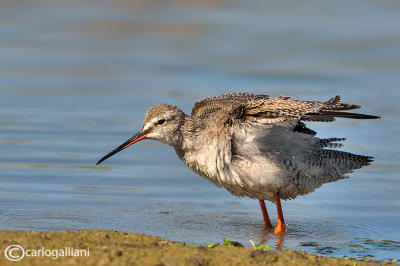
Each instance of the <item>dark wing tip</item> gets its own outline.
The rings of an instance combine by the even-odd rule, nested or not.
[[[370,115],[364,115],[369,117],[363,118],[366,119],[379,119],[382,117],[378,116]]]
[[[363,114],[347,112],[333,111],[329,111],[323,111],[318,115],[322,115],[336,117],[348,118],[357,119],[379,119],[380,117],[378,116]]]

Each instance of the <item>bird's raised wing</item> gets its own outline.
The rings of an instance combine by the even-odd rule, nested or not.
[[[216,113],[224,113],[226,118],[225,124],[248,123],[253,123],[269,125],[285,121],[295,120],[318,121],[333,121],[335,117],[343,117],[361,119],[370,119],[379,117],[367,115],[345,112],[342,111],[360,108],[361,106],[357,105],[341,103],[339,95],[326,102],[312,101],[307,101],[295,100],[285,96],[273,97],[266,95],[258,95],[246,93],[232,93],[204,99],[195,103],[192,112],[192,116],[203,118],[209,117]]]
[[[236,109],[240,106],[250,102],[255,102],[270,99],[271,97],[267,95],[258,95],[247,93],[233,93],[229,94],[225,94],[217,96],[211,97],[206,98],[199,101],[196,101],[193,107],[191,115],[197,117],[204,118],[209,116],[218,111],[223,111],[227,113],[231,113],[232,111]]]

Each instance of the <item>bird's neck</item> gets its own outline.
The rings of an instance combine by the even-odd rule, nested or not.
[[[165,140],[165,143],[175,148],[177,154],[181,159],[183,158],[184,150],[184,144],[185,134],[186,130],[185,129],[186,125],[190,119],[190,116],[189,116],[182,111],[182,113],[180,117],[181,121],[180,120],[179,125],[173,133],[168,135],[168,139]]]
[[[197,118],[198,117],[189,116],[185,114],[182,121],[181,125],[178,130],[177,138],[173,146],[175,148],[176,152],[180,159],[184,160],[184,157],[186,153],[191,151],[197,143],[198,136],[201,132],[202,123],[201,119]]]

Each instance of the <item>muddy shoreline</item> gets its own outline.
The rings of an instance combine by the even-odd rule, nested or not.
[[[176,242],[159,237],[136,233],[129,233],[120,231],[100,230],[93,230],[49,232],[6,230],[0,231],[0,248],[1,252],[0,259],[0,265],[94,265],[98,266],[107,265],[210,265],[373,265],[395,265],[387,262],[378,262],[370,263],[354,260],[319,256],[301,251],[288,250],[282,251],[265,250],[252,248],[217,246],[212,248],[205,246],[199,246]],[[20,245],[25,251],[17,249],[11,250],[6,248],[12,245]],[[11,261],[5,257],[5,250],[10,258],[16,260],[24,253],[23,258],[18,261]]]

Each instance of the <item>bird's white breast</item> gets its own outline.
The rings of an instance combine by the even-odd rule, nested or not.
[[[283,182],[280,177],[281,171],[275,164],[260,155],[252,154],[250,158],[237,155],[232,155],[231,138],[227,138],[224,134],[217,135],[212,138],[206,138],[198,139],[199,145],[190,145],[182,159],[195,172],[211,181],[219,187],[225,187],[228,191],[237,196],[246,196],[254,198],[273,200],[273,191],[277,191]],[[248,150],[257,150],[256,144],[251,141],[244,143],[244,145],[249,145]]]

